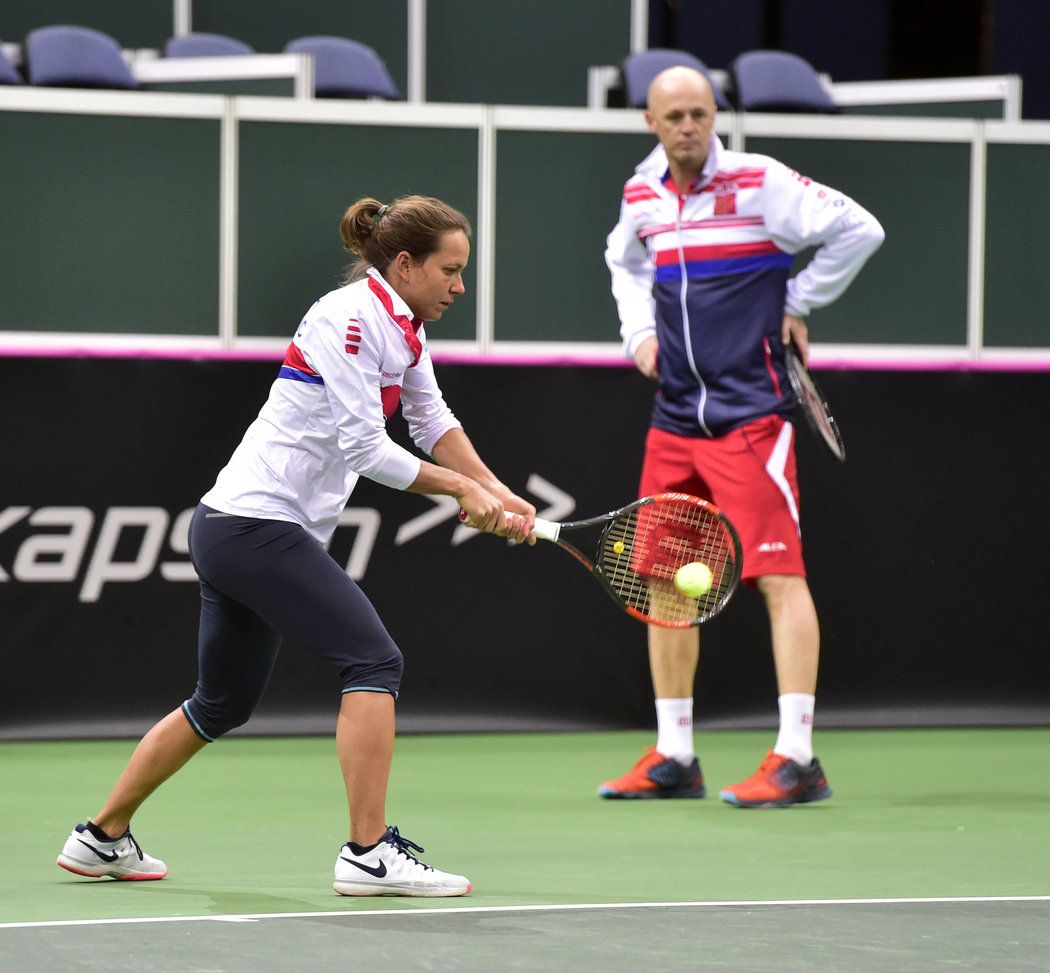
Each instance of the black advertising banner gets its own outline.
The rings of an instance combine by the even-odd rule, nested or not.
[[[824,640],[819,704],[827,722],[1014,722],[1041,719],[1047,705],[1046,637],[1035,596],[1050,534],[1038,472],[1050,465],[1050,447],[1032,410],[1050,407],[1050,373],[826,372],[817,375],[846,436],[850,459],[839,467],[799,425],[803,534]],[[277,371],[273,362],[26,358],[0,358],[6,407],[0,430],[0,737],[137,733],[189,696],[194,686],[198,592],[185,548],[188,517],[258,410]],[[643,626],[620,613],[593,580],[554,546],[514,547],[457,525],[455,503],[392,491],[362,479],[329,549],[373,601],[407,658],[398,716],[404,729],[627,728],[654,723]],[[447,398],[490,467],[550,519],[591,516],[634,499],[653,387],[630,368],[439,364],[437,373]],[[766,617],[757,593],[743,589],[724,613],[706,626],[696,714],[701,722],[769,724],[776,710]],[[286,645],[256,719],[245,729],[268,732],[325,731],[333,727],[339,694],[334,675],[299,646]],[[406,443],[404,423],[397,417],[390,431]]]
[[[4,473],[0,485],[0,600],[4,622],[0,692],[0,732],[89,732],[83,724],[142,725],[180,704],[194,689],[198,597],[186,550],[188,518],[265,399],[278,365],[266,362],[0,358],[8,402],[17,403],[17,420],[3,426]],[[407,658],[398,715],[403,726],[636,725],[649,717],[644,628],[617,612],[597,584],[554,547],[518,549],[458,525],[456,504],[390,490],[362,479],[329,549],[368,594]],[[575,370],[439,367],[445,393],[487,462],[511,485],[553,516],[607,509],[633,499],[647,414],[647,384],[628,369]],[[284,649],[253,727],[331,728],[339,699],[336,677],[305,651],[289,644]],[[608,408],[621,409],[627,397],[636,403],[620,422],[603,421]],[[407,445],[407,431],[400,415],[391,421],[391,433]]]

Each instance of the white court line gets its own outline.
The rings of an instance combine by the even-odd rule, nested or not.
[[[781,906],[809,906],[994,903],[1005,902],[1050,902],[1050,895],[1025,896],[964,896],[942,897],[822,899],[776,900],[728,900],[529,905],[462,907],[353,910],[349,909],[333,911],[186,916],[169,916],[71,920],[52,920],[0,923],[0,929],[125,924],[214,921],[227,922],[246,922],[270,919],[309,919],[335,917],[359,917],[449,914],[475,914],[667,908],[742,908]]]

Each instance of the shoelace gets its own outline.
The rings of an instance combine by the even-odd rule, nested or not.
[[[758,773],[770,772],[785,765],[788,759],[771,752],[766,755],[761,764]]]
[[[425,849],[400,834],[397,826],[389,826],[380,840],[389,843],[394,846],[398,853],[426,869],[433,870],[432,867],[418,860],[409,850],[409,848],[421,854],[425,852]]]
[[[139,859],[141,862],[144,858],[141,848],[128,829],[122,837],[128,839],[134,847],[137,853]]]

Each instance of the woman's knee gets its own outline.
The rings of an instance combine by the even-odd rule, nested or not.
[[[358,661],[345,666],[342,673],[343,692],[372,689],[390,692],[396,699],[398,694],[404,667],[403,655],[397,645],[390,641],[378,652],[373,653],[367,661]]]
[[[255,707],[255,701],[226,700],[219,702],[204,701],[196,694],[183,705],[183,710],[195,732],[210,743],[249,721]]]

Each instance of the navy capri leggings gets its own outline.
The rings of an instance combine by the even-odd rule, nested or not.
[[[403,665],[402,656],[365,594],[305,529],[294,523],[227,515],[199,504],[192,519],[189,534],[190,555],[200,580],[201,606],[198,648],[198,685],[182,709],[196,733],[209,742],[249,720],[268,683],[283,638],[301,644],[339,670],[343,693],[359,691],[385,692],[397,697]]]

